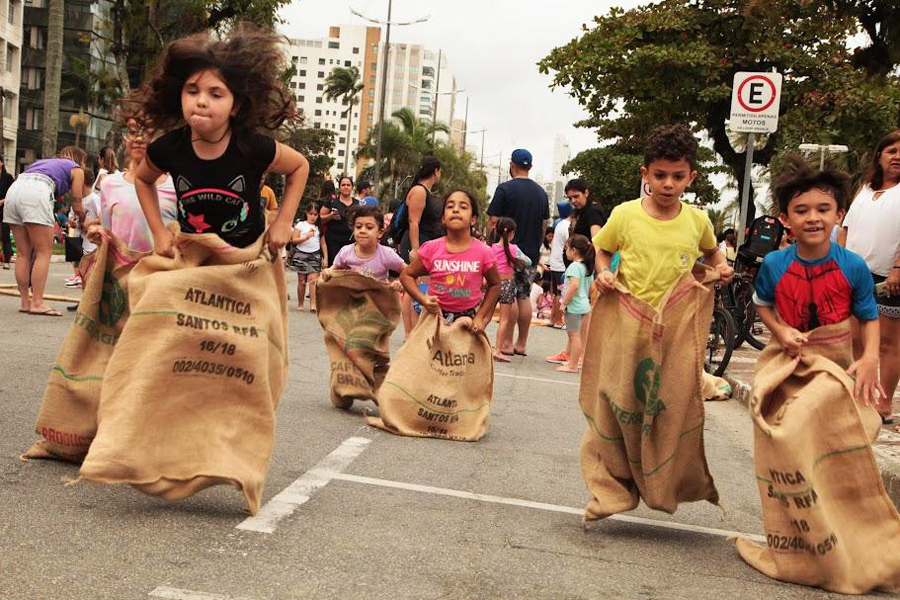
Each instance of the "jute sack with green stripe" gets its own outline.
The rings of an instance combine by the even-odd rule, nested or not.
[[[746,562],[771,578],[856,595],[877,589],[900,589],[900,516],[886,493],[870,444],[880,431],[880,419],[875,409],[854,402],[854,381],[845,373],[852,360],[850,324],[846,322],[813,330],[799,357],[788,357],[774,337],[760,357],[754,382],[751,412],[754,423],[755,466],[762,504],[767,545],[760,545],[746,539],[737,540],[737,550]]]
[[[22,458],[42,458],[63,460],[80,463],[86,454],[97,429],[97,409],[100,399],[101,388],[107,365],[128,318],[128,276],[133,267],[143,255],[128,250],[125,244],[111,233],[98,225],[91,228],[90,235],[99,242],[98,248],[82,260],[80,266],[83,275],[84,291],[72,324],[51,369],[36,425],[36,431],[42,437],[26,451]]]
[[[366,417],[369,424],[400,435],[449,439],[459,441],[477,441],[485,434],[488,425],[493,388],[493,363],[490,344],[484,332],[474,333],[469,329],[471,319],[464,317],[447,326],[441,317],[424,312],[393,362],[377,394],[380,417]]]
[[[331,368],[331,401],[336,407],[348,409],[355,400],[376,400],[376,395],[390,364],[390,337],[399,322],[400,306],[398,295],[387,284],[349,270],[329,270],[327,276],[319,278],[316,288],[317,316],[322,327]]]
[[[179,500],[211,485],[226,484],[242,490],[251,513],[257,512],[274,441],[276,409],[284,387],[288,366],[286,294],[283,266],[278,257],[272,258],[263,235],[251,246],[237,249],[214,234],[177,233],[174,259],[152,254],[142,259],[129,276],[130,316],[108,365],[101,390],[97,433],[81,468],[80,479],[103,483],[127,483],[142,491],[169,500]]]
[[[588,423],[581,446],[581,463],[584,480],[592,497],[585,510],[585,520],[595,520],[636,508],[641,498],[649,507],[673,514],[680,502],[705,500],[717,505],[719,496],[707,466],[703,439],[704,409],[701,376],[714,299],[713,285],[718,275],[705,267],[695,274],[687,272],[676,281],[661,301],[659,310],[632,295],[623,285],[597,299],[592,310],[581,381],[580,404]]]

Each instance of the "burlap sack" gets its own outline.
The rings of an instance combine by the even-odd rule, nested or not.
[[[427,313],[422,315],[393,362],[377,395],[380,417],[366,417],[369,424],[400,435],[441,438],[459,441],[478,441],[487,430],[493,389],[493,362],[490,344],[484,331],[474,335],[467,327],[470,322],[468,318],[457,319],[452,325],[445,325],[440,317]]]
[[[400,306],[398,295],[386,284],[352,271],[331,271],[328,280],[320,278],[315,290],[319,321],[322,326],[331,368],[331,402],[339,408],[349,408],[355,399],[376,401],[376,393],[384,378],[390,364],[390,337],[399,322]]]
[[[705,500],[718,503],[718,494],[707,466],[703,442],[704,409],[701,385],[703,358],[713,309],[715,272],[705,268],[703,284],[690,272],[684,274],[672,287],[660,303],[661,311],[635,297],[622,286],[598,298],[593,308],[581,381],[580,404],[588,422],[581,448],[582,473],[592,498],[585,510],[585,520],[599,519],[635,508],[641,497],[649,507],[673,513],[680,502]]]
[[[128,274],[143,255],[129,250],[124,243],[107,230],[95,225],[91,230],[92,238],[97,239],[99,245],[95,252],[84,257],[80,266],[84,283],[84,291],[72,324],[58,354],[48,379],[36,425],[36,432],[43,437],[26,451],[22,458],[38,458],[59,459],[80,463],[86,454],[97,429],[97,410],[104,373],[128,317]]]
[[[900,517],[885,491],[870,445],[881,425],[876,411],[853,401],[853,381],[845,372],[851,357],[849,322],[815,329],[797,359],[787,356],[774,337],[760,357],[754,383],[751,410],[754,425],[756,475],[762,502],[767,545],[763,546],[742,538],[737,541],[737,549],[745,562],[774,579],[826,588],[835,592],[859,594],[878,588],[893,589],[900,587]]]
[[[718,377],[704,371],[702,372],[701,387],[702,398],[707,401],[717,401],[726,400],[732,396],[732,387],[725,378]]]
[[[282,261],[272,259],[262,237],[246,248],[231,247],[214,234],[193,235],[177,233],[175,259],[154,255],[142,259],[129,276],[131,314],[108,365],[102,388],[97,434],[80,471],[81,479],[104,483],[127,483],[144,492],[170,500],[182,499],[213,484],[231,484],[243,491],[250,511],[256,514],[274,440],[275,411],[285,384],[287,364],[287,323],[285,282]]]

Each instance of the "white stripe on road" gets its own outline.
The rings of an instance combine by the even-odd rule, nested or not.
[[[328,473],[331,479],[370,485],[480,501],[490,503],[501,504],[583,516],[585,511],[581,509],[521,499],[496,496],[422,485],[340,473]],[[734,537],[743,537],[754,541],[763,542],[767,540],[762,536],[674,522],[656,520],[626,515],[612,515],[609,519],[630,523],[654,527],[712,535],[729,538]]]
[[[754,357],[734,356],[734,355],[730,358],[729,363],[754,364],[758,363],[758,357]]]
[[[149,593],[149,597],[171,600],[251,600],[247,598],[228,597],[224,595],[200,592],[163,586],[159,586]]]
[[[291,515],[300,506],[309,500],[312,494],[329,483],[335,474],[340,474],[370,444],[371,439],[360,437],[352,437],[345,440],[342,444],[264,505],[257,515],[247,518],[237,526],[238,529],[262,533],[273,533],[279,521]]]
[[[541,378],[503,373],[495,371],[495,376],[534,381],[576,386],[580,386],[580,381],[564,381],[556,379]]]

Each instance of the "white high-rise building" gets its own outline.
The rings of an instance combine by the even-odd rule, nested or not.
[[[437,102],[437,121],[451,127],[455,108],[456,79],[448,66],[447,57],[440,52],[431,50],[416,44],[392,43],[388,60],[387,85],[385,100],[385,120],[390,119],[390,115],[401,108],[409,107],[418,118],[430,121],[434,119],[434,103]],[[376,98],[372,105],[376,112],[375,119],[377,119],[381,79],[380,73],[376,79]],[[444,141],[449,141],[447,134],[438,133],[436,137]],[[439,57],[441,65],[437,65]],[[379,60],[379,67],[383,66]]]
[[[307,127],[330,129],[336,133],[331,174],[335,177],[344,172],[356,173],[358,168],[346,154],[348,137],[351,158],[365,141],[369,131],[378,120],[384,45],[380,41],[380,28],[354,25],[330,26],[329,38],[312,40],[290,40],[289,53],[297,71],[289,83]],[[432,121],[434,102],[438,103],[437,120],[450,127],[455,107],[455,96],[456,86],[455,77],[448,67],[446,56],[441,56],[442,68],[438,69],[438,53],[416,44],[392,43],[389,53],[385,119],[389,120],[393,112],[404,107],[410,108],[416,117]],[[324,97],[325,80],[333,69],[339,67],[358,67],[363,89],[355,106],[349,130],[346,116],[341,116],[346,107],[339,98],[330,101]],[[447,141],[450,137],[440,132],[437,138]],[[436,98],[435,91],[445,92]]]
[[[328,129],[336,133],[333,154],[334,164],[330,173],[335,177],[344,172],[356,173],[356,166],[346,154],[348,137],[351,157],[361,143],[365,141],[366,132],[373,122],[372,114],[380,34],[380,28],[360,26],[330,27],[329,38],[313,40],[290,40],[289,50],[296,72],[289,85],[296,98],[297,106],[305,121],[307,127]],[[339,98],[328,100],[324,93],[326,79],[334,68],[357,66],[364,87],[352,112],[349,129],[347,117],[342,115],[347,108]]]
[[[554,138],[553,163],[552,165],[553,171],[550,178],[555,181],[564,179],[562,168],[565,163],[570,160],[571,154],[569,144],[564,136],[557,134]]]
[[[6,162],[6,169],[12,173],[16,172],[15,161],[17,145],[19,93],[22,77],[21,63],[23,36],[23,8],[24,4],[22,0],[10,0],[0,4],[0,60],[2,60],[0,72],[0,89],[3,93],[2,106],[3,121],[2,142],[0,149]]]

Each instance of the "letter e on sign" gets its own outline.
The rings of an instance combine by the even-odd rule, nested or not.
[[[781,97],[782,75],[778,73],[768,72],[737,72],[734,77],[729,128],[733,131],[749,133],[771,133],[777,130],[778,119]]]

